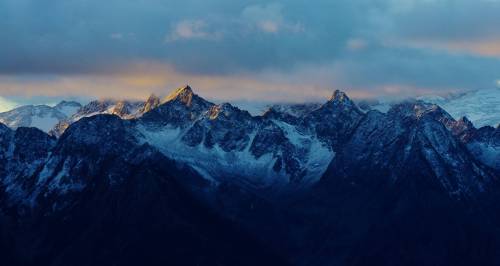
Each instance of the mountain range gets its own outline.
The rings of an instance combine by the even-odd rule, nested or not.
[[[190,86],[177,89],[163,99],[153,95],[143,102],[111,101],[95,101],[60,119],[51,130],[0,124],[0,253],[6,265],[337,265],[500,265],[500,152],[500,126],[477,127],[465,117],[455,118],[438,105],[421,100],[410,100],[394,104],[385,112],[361,109],[342,91],[335,91],[325,104],[274,105],[261,115],[255,116],[228,103],[215,104],[194,93]]]
[[[82,107],[80,103],[72,101],[63,101],[54,106],[42,105],[29,105],[18,107],[6,112],[0,113],[0,122],[14,129],[21,127],[35,127],[47,132],[54,128],[55,125],[61,121],[66,119],[78,111]]]
[[[500,116],[497,114],[500,113],[500,88],[491,88],[489,89],[474,90],[462,92],[452,93],[444,95],[428,95],[416,97],[415,99],[430,103],[439,105],[440,106],[456,119],[466,116],[476,127],[491,126],[496,126],[500,124]],[[383,112],[387,112],[392,106],[401,102],[400,100],[391,100],[384,99],[380,100],[363,100],[358,104],[366,110],[374,109]]]

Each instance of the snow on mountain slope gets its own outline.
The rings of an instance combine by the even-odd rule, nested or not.
[[[459,188],[447,183],[473,184],[477,181],[469,180],[468,176],[489,176],[482,173],[481,166],[469,165],[469,155],[459,143],[467,144],[476,159],[493,168],[499,169],[495,162],[499,155],[496,151],[499,141],[498,128],[480,129],[481,134],[471,134],[468,130],[477,130],[467,119],[456,120],[439,106],[421,101],[409,102],[395,105],[386,115],[376,111],[362,112],[344,92],[336,91],[327,102],[318,106],[312,105],[281,106],[270,108],[263,116],[255,116],[228,103],[214,104],[195,94],[188,85],[178,89],[162,100],[153,95],[145,102],[94,101],[83,107],[70,118],[78,121],[85,117],[100,114],[113,114],[118,116],[104,116],[110,121],[120,121],[121,129],[109,125],[115,137],[128,132],[141,144],[149,143],[170,158],[194,168],[208,180],[215,184],[228,181],[241,184],[251,188],[302,188],[318,182],[334,159],[340,154],[350,162],[360,162],[354,168],[359,168],[369,160],[373,160],[373,167],[383,169],[394,164],[400,167],[389,174],[396,176],[405,169],[409,160],[418,155],[432,168],[427,170],[440,179],[447,190],[454,191]],[[81,139],[74,135],[75,141],[93,141],[95,128],[90,127],[85,130],[80,127]],[[65,162],[57,161],[52,168],[65,169]],[[391,157],[387,154],[389,145],[394,145]],[[110,142],[95,144],[108,146]],[[70,184],[80,188],[78,182]],[[387,143],[380,146],[382,139]],[[484,143],[493,148],[485,148]],[[64,170],[60,177],[66,176]],[[65,133],[60,139],[67,138]],[[68,122],[69,129],[74,128]],[[81,127],[84,123],[76,123]]]
[[[82,106],[80,103],[72,101],[62,101],[55,106],[54,107],[55,109],[69,117],[76,113]]]
[[[253,239],[237,230],[233,230],[231,225],[202,204],[179,183],[179,179],[203,180],[197,173],[188,167],[179,168],[175,162],[167,158],[151,146],[138,144],[131,134],[130,122],[111,115],[98,115],[75,122],[61,138],[57,139],[35,128],[20,128],[13,131],[0,123],[0,227],[1,265],[75,265],[76,260],[78,265],[140,265],[146,260],[169,265],[193,265],[213,261],[210,265],[256,265],[268,263],[272,265],[287,265],[264,256],[260,262],[247,258],[256,256],[249,245]],[[20,263],[5,262],[6,253],[19,257]],[[94,254],[96,243],[100,245],[97,249],[106,250],[104,258]],[[137,258],[132,264],[125,254],[132,254]],[[234,253],[236,245],[243,253]],[[229,255],[235,258],[224,262]],[[231,250],[220,250],[227,245]],[[212,259],[207,259],[216,253],[220,253]],[[117,246],[111,253],[108,248]],[[121,258],[122,262],[117,263],[117,258]],[[81,258],[89,258],[83,263]],[[3,248],[9,243],[9,249]],[[125,245],[115,243],[132,243]]]
[[[131,119],[140,117],[146,112],[156,107],[159,103],[159,98],[153,95],[145,102],[135,101],[127,101],[123,100],[119,101],[113,100],[95,100],[80,108],[76,112],[55,124],[49,131],[51,135],[57,136],[61,136],[69,126],[83,118],[101,114],[113,114],[118,116],[123,119]]]
[[[78,103],[64,101],[53,107],[46,105],[32,105],[22,106],[0,114],[0,122],[14,129],[21,127],[35,127],[47,132],[51,130],[56,124],[65,119],[70,115],[78,110],[82,106]]]
[[[77,112],[73,114],[70,118],[74,123],[84,117],[93,116],[97,114],[114,114],[126,119],[127,118],[132,118],[136,116],[140,109],[144,106],[144,102],[126,101],[104,100],[97,100],[91,102],[83,107]]]
[[[116,101],[110,100],[92,101],[70,117],[59,122],[52,135],[59,136],[73,123],[83,118],[100,114],[113,114],[130,121],[137,138],[143,143],[149,143],[171,158],[189,165],[196,169],[208,179],[217,183],[229,176],[238,182],[245,182],[256,188],[290,184],[301,186],[316,183],[321,177],[336,154],[351,138],[362,121],[368,117],[346,94],[337,90],[325,104],[285,104],[272,106],[262,116],[255,116],[228,103],[214,104],[195,94],[188,85],[177,89],[162,100],[153,95],[145,102]],[[409,112],[419,117],[431,112],[435,119],[447,127],[453,134],[458,135],[461,130],[460,121],[456,120],[436,105],[425,104],[421,101],[413,107],[402,108],[401,111]],[[48,125],[54,123],[50,116],[44,116],[29,123],[46,130]],[[54,108],[63,115],[63,111],[69,112],[76,107],[62,103]],[[488,151],[487,156],[477,155],[484,162],[493,160],[499,155]],[[444,101],[444,98],[432,97],[427,100]],[[429,131],[445,134],[438,128]],[[438,137],[430,134],[421,138]],[[437,139],[433,148],[440,147]]]
[[[177,90],[169,96],[155,109],[138,119],[137,128],[139,134],[138,138],[156,147],[168,156],[176,160],[184,162],[199,170],[208,180],[223,181],[229,175],[234,182],[245,182],[255,188],[265,188],[293,184],[300,186],[311,184],[319,179],[335,154],[327,141],[320,140],[311,131],[278,119],[268,117],[252,116],[249,113],[227,103],[217,105],[209,102],[193,93],[190,87],[186,86]]]
[[[281,151],[266,153],[258,157],[252,153],[251,149],[256,140],[257,132],[251,132],[246,146],[241,150],[226,151],[217,144],[212,147],[207,147],[203,144],[199,144],[193,147],[186,144],[182,139],[188,131],[173,127],[165,127],[160,130],[153,130],[139,125],[140,139],[145,142],[159,148],[164,154],[173,159],[187,163],[199,171],[206,178],[216,183],[225,177],[229,176],[234,180],[239,178],[238,182],[244,182],[255,188],[259,188],[275,186],[282,186],[290,183],[290,174],[283,169],[276,171],[276,165],[281,164]],[[299,148],[305,150],[303,161],[302,171],[307,169],[307,173],[302,179],[301,184],[306,185],[314,183],[319,179],[326,169],[334,154],[328,147],[317,139],[312,139],[307,136],[300,136],[300,143],[293,143]],[[287,136],[292,140],[298,136]]]
[[[459,119],[464,116],[468,118],[477,128],[485,126],[495,126],[500,124],[500,88],[496,88],[492,89],[485,89],[472,91],[456,94],[451,94],[446,96],[430,95],[420,96],[415,99],[438,105],[444,109],[455,119]],[[369,101],[365,100],[358,102],[359,106],[365,111],[372,110],[376,110],[385,113],[394,105],[395,105],[407,100],[392,100],[383,99],[379,100],[373,100]]]
[[[250,153],[250,143],[243,151],[227,152],[217,145],[209,149],[203,145],[198,145],[195,147],[191,147],[181,142],[184,132],[178,128],[165,128],[160,131],[153,131],[143,128],[139,128],[144,141],[160,149],[163,153],[172,158],[189,164],[194,165],[204,173],[204,177],[215,182],[226,176],[230,176],[235,179],[241,177],[240,181],[244,182],[242,178],[252,176],[256,178],[247,183],[255,187],[262,186],[270,186],[274,184],[282,184],[287,183],[287,179],[285,175],[273,174],[273,166],[276,160],[272,158],[272,154],[267,154],[257,159]],[[267,178],[274,175],[273,179]]]
[[[447,97],[421,97],[421,99],[427,102],[438,104],[456,119],[466,116],[478,128],[486,125],[495,126],[500,123],[500,88],[493,89],[486,89],[467,92],[460,94]]]

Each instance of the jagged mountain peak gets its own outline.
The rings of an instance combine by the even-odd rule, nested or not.
[[[465,116],[461,117],[461,118],[456,121],[459,122],[472,126],[472,122]]]
[[[148,98],[147,101],[155,101],[160,99],[155,93],[151,93]]]
[[[335,108],[333,109],[351,110],[357,113],[362,113],[357,106],[348,96],[345,92],[339,90],[335,90],[329,100],[320,108],[318,109],[330,109]]]
[[[452,119],[450,115],[448,114],[441,108],[437,105],[433,104],[428,104],[421,102],[417,102],[413,107],[415,115],[418,118],[422,117],[427,114],[438,114],[438,115],[446,113],[446,115],[450,117]]]
[[[123,119],[133,119],[141,116],[146,112],[157,107],[159,103],[159,98],[156,102],[152,100],[148,102],[129,100],[100,99],[98,100],[94,100],[82,107],[76,112],[70,116],[56,124],[49,132],[50,134],[58,137],[61,136],[68,127],[75,122],[85,117],[88,117],[100,114],[111,114],[116,115]]]
[[[117,115],[121,117],[126,115],[130,113],[130,111],[132,108],[131,104],[129,102],[122,100],[116,103],[111,113]]]
[[[336,147],[346,139],[350,135],[364,115],[364,114],[356,105],[345,93],[337,90],[334,93],[330,100],[318,108],[312,111],[302,118],[300,123],[305,127],[313,128],[319,138],[329,143],[332,147]]]
[[[234,106],[229,103],[224,103],[220,104],[211,106],[208,112],[208,114],[209,118],[213,120],[218,118],[220,115],[224,115],[226,117],[230,117],[234,115],[235,114],[243,114],[248,118],[252,117],[251,116],[247,111],[244,111]]]
[[[195,112],[197,116],[206,111],[214,104],[208,101],[194,93],[192,89],[188,84],[175,90],[166,97],[163,100],[160,105],[162,109],[167,108],[171,108],[172,106],[176,106],[175,108],[190,110],[190,112]]]
[[[187,86],[180,87],[175,90],[167,96],[164,100],[164,102],[169,102],[178,100],[188,106],[190,106],[192,102],[193,96],[195,96],[195,95],[192,89],[189,85],[185,85]]]
[[[150,95],[146,101],[146,103],[153,104],[154,104],[158,105],[161,101],[160,97],[153,93],[151,94]]]
[[[280,110],[274,107],[269,107],[262,115],[262,117],[271,119],[275,119],[284,120],[283,116],[284,117],[285,117],[292,116],[284,112],[280,112]],[[294,116],[293,118],[295,118]]]
[[[339,90],[335,90],[329,100],[330,101],[338,101],[342,102],[347,101],[345,102],[351,101],[350,99],[345,92]]]
[[[73,122],[79,120],[80,118],[98,114],[114,114],[119,116],[122,118],[129,119],[134,117],[140,115],[140,111],[144,109],[145,102],[126,100],[100,99],[102,100],[95,100],[82,107],[78,112],[74,114],[72,118]]]
[[[116,102],[116,101],[108,99],[101,99],[97,100],[93,100],[83,107],[81,111],[86,112],[87,110],[91,112],[95,111],[96,110],[102,110],[106,109],[111,105],[115,104]]]
[[[472,122],[465,116],[462,117],[456,121],[456,127],[458,127],[462,129],[463,130],[468,130],[473,129],[475,128]]]
[[[210,107],[214,105],[214,104],[193,93],[193,91],[189,85],[175,90],[168,96],[155,108],[148,112],[144,112],[141,118],[143,122],[148,121],[149,124],[169,124],[184,127],[208,111]]]
[[[150,95],[144,104],[143,108],[141,109],[141,113],[144,113],[148,112],[157,107],[160,105],[161,101],[159,97],[153,93],[153,94]]]
[[[475,133],[477,130],[474,126],[472,122],[466,117],[464,116],[457,120],[448,123],[444,123],[447,128],[451,131],[453,135],[459,137],[460,141],[465,143],[469,141],[470,139],[474,137]]]
[[[394,105],[390,109],[387,114],[403,117],[413,118],[419,120],[430,115],[431,116],[445,123],[449,121],[455,121],[446,111],[437,105],[425,102],[420,100],[414,101],[408,101]]]
[[[475,131],[474,125],[466,117],[456,120],[447,112],[438,105],[416,100],[418,101],[411,101],[395,105],[389,110],[388,115],[399,118],[410,119],[407,121],[416,121],[424,123],[428,121],[436,122],[441,124],[455,136],[464,141],[472,136],[473,131]]]
[[[208,112],[208,115],[211,120],[215,119],[222,113],[227,115],[233,108],[229,103],[222,103],[224,104],[215,105],[210,108]]]

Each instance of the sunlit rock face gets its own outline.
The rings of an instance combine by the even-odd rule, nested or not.
[[[100,114],[111,114],[116,115],[123,119],[133,119],[141,116],[145,113],[155,108],[158,104],[157,96],[151,95],[146,102],[135,101],[115,100],[95,100],[82,107],[75,113],[62,120],[53,127],[48,133],[57,137],[61,136],[68,127],[82,118],[94,116]]]

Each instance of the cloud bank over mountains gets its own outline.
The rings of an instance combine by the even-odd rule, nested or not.
[[[158,92],[187,83],[197,87],[205,94],[224,100],[245,99],[265,99],[295,101],[327,97],[333,88],[349,89],[353,97],[369,97],[380,94],[397,96],[496,87],[500,76],[500,32],[499,1],[436,0],[314,1],[295,0],[285,1],[211,1],[187,0],[182,2],[153,0],[133,1],[112,0],[108,1],[84,0],[65,1],[3,0],[0,4],[0,34],[5,41],[0,44],[0,95],[5,97],[18,96],[84,96],[141,98],[152,92]]]

